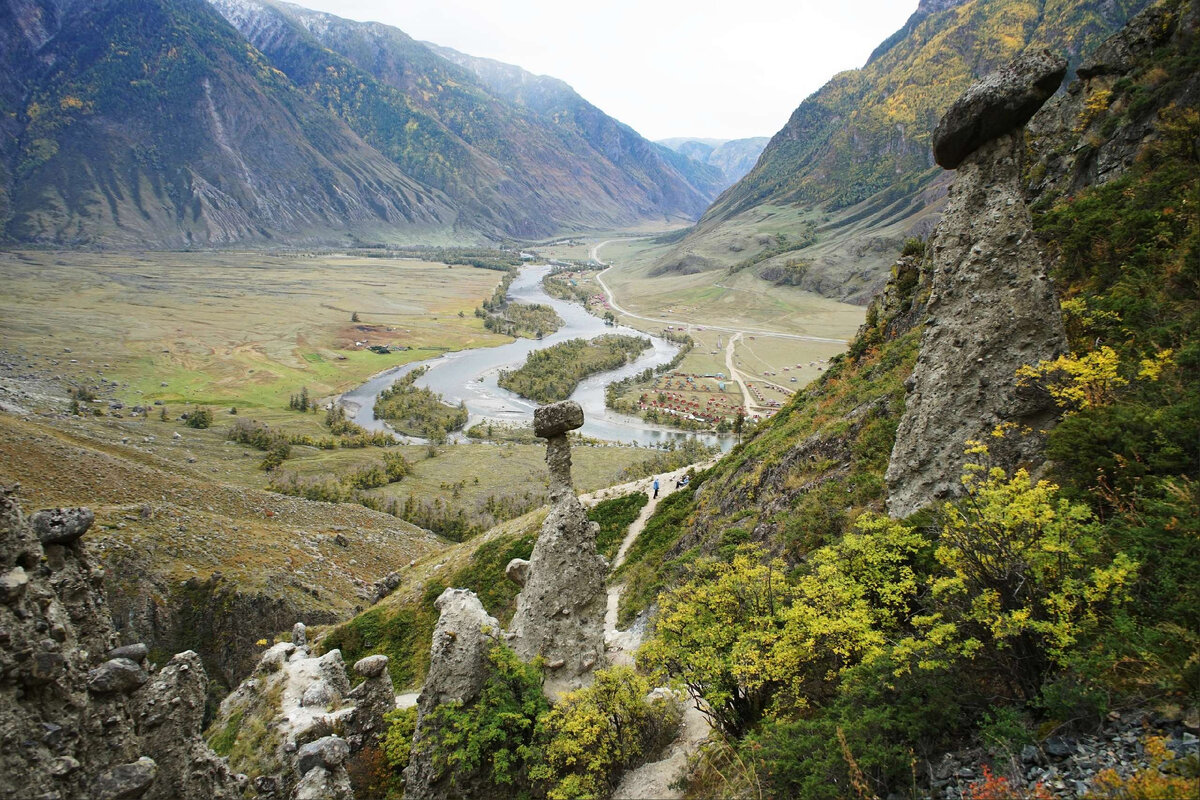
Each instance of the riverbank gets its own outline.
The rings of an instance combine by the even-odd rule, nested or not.
[[[517,340],[493,347],[462,350],[387,370],[339,398],[356,423],[369,430],[386,430],[386,425],[373,414],[374,398],[409,371],[425,365],[429,369],[414,385],[440,393],[448,404],[464,403],[468,412],[467,427],[486,422],[528,424],[537,405],[498,386],[499,371],[519,367],[531,353],[574,338],[592,339],[605,334],[644,335],[628,327],[607,325],[579,305],[549,296],[541,285],[542,278],[551,271],[548,265],[524,267],[509,288],[509,297],[512,302],[544,304],[552,307],[564,321],[563,328],[540,340]],[[605,408],[605,388],[610,383],[669,362],[678,350],[678,345],[650,335],[651,347],[640,357],[620,368],[594,375],[582,381],[570,397],[583,407],[587,421],[580,433],[593,438],[629,444],[656,446],[698,438],[709,446],[731,447],[735,439],[711,434],[696,434],[648,424],[637,418]]]

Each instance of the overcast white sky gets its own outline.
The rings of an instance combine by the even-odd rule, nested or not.
[[[797,105],[838,71],[861,66],[874,48],[899,27],[916,8],[918,0],[614,0],[581,3],[576,0],[292,0],[298,4],[352,19],[377,21],[396,26],[417,39],[431,41],[473,55],[496,59],[569,82],[585,99],[652,139],[680,136],[726,138],[774,135]]]

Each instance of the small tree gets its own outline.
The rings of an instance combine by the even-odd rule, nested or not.
[[[360,321],[359,315],[356,311],[351,314],[351,323],[359,323]]]
[[[211,410],[197,406],[187,414],[186,421],[186,425],[191,428],[198,429],[206,429],[210,427],[212,423],[213,417]]]

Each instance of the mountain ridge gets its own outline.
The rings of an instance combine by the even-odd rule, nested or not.
[[[577,120],[563,126],[491,92],[466,68],[453,64],[393,27],[354,22],[284,4],[145,0],[6,0],[2,8],[0,110],[0,223],[7,241],[60,246],[182,248],[188,247],[475,243],[697,218],[721,186],[717,172],[651,143],[576,96]]]
[[[658,271],[671,271],[683,264],[705,263],[712,270],[746,260],[743,246],[732,252],[726,245],[737,230],[739,243],[754,239],[745,233],[783,232],[796,240],[804,233],[797,227],[766,227],[759,223],[784,206],[818,226],[815,244],[763,262],[762,270],[797,258],[808,264],[804,288],[863,304],[884,285],[890,253],[909,237],[927,235],[943,201],[944,177],[933,163],[929,145],[934,126],[947,105],[976,78],[1025,49],[1049,48],[1067,55],[1073,68],[1088,50],[1148,3],[1143,0],[1019,0],[935,0],[923,3],[901,29],[877,48],[863,68],[841,72],[802,102],[768,144],[754,169],[717,198],[687,237],[659,259]]]

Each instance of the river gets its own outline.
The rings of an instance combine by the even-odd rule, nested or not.
[[[526,266],[510,286],[508,299],[522,303],[537,303],[552,306],[565,323],[558,331],[540,340],[518,339],[501,346],[463,350],[386,370],[339,398],[351,418],[367,430],[389,430],[385,422],[376,418],[373,409],[376,396],[406,373],[423,365],[429,368],[415,383],[441,394],[447,403],[464,402],[469,414],[468,427],[484,420],[529,425],[537,404],[496,385],[501,369],[515,369],[523,364],[529,353],[574,338],[590,339],[607,333],[647,336],[639,331],[622,326],[607,326],[579,304],[550,297],[543,289],[541,279],[550,272],[550,266]],[[695,438],[726,451],[734,443],[734,437],[693,433],[649,424],[638,418],[605,408],[605,388],[609,383],[669,362],[678,353],[678,346],[658,337],[649,336],[653,346],[633,362],[618,369],[596,374],[582,381],[570,398],[580,404],[586,415],[582,435],[615,442],[655,445]]]

